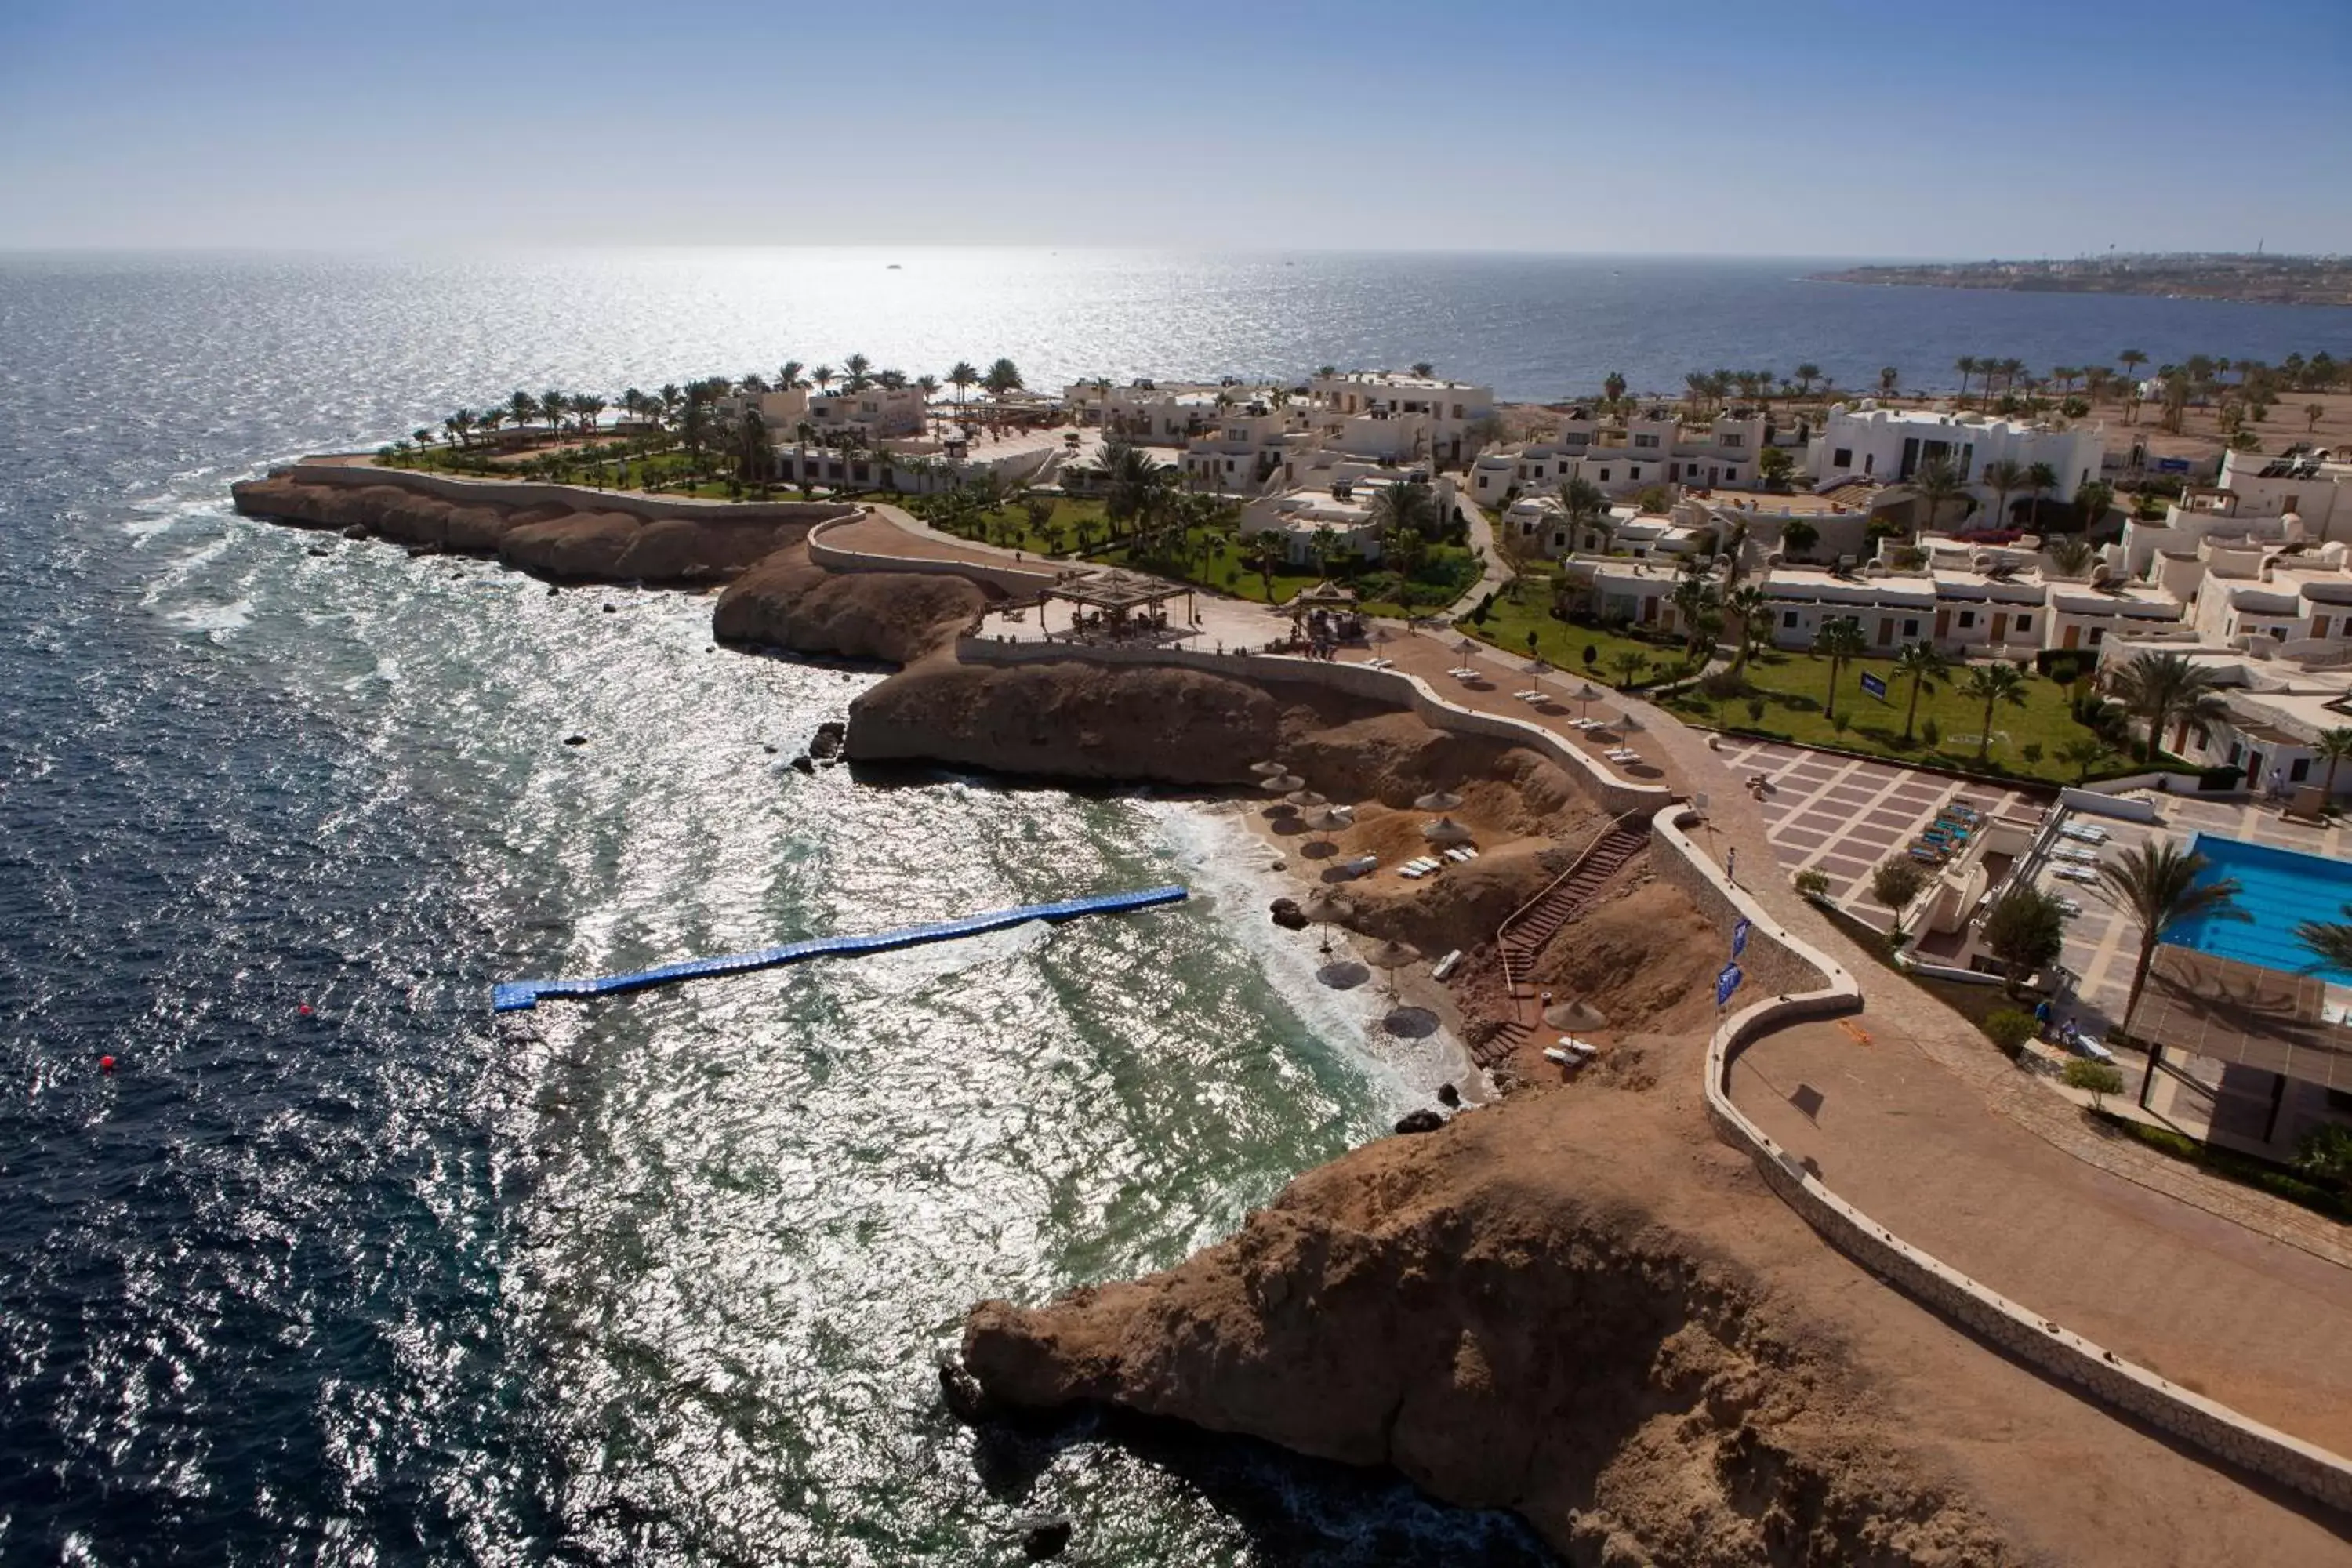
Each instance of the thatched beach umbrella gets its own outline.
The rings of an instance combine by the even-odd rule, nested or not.
[[[1278,773],[1263,778],[1258,786],[1263,792],[1275,795],[1284,795],[1304,787],[1304,781],[1297,776],[1285,773]]]
[[[1454,646],[1453,651],[1460,655],[1467,656],[1476,654],[1480,645],[1465,637],[1459,639]]]
[[[1579,998],[1543,1010],[1542,1018],[1547,1025],[1562,1030],[1594,1029],[1607,1026],[1607,1016]]]
[[[1449,817],[1443,816],[1426,825],[1421,829],[1424,839],[1434,844],[1459,844],[1470,842],[1475,837],[1471,830]]]
[[[1532,657],[1521,667],[1524,673],[1539,675],[1549,673],[1552,667],[1549,662],[1539,657]]]
[[[1395,991],[1394,970],[1419,961],[1423,955],[1418,950],[1409,944],[1391,940],[1380,942],[1365,957],[1368,963],[1383,971],[1388,976],[1390,992],[1393,994]]]
[[[1281,775],[1287,772],[1286,764],[1278,761],[1267,760],[1250,764],[1249,772],[1261,777],[1268,777]]]
[[[1344,830],[1354,826],[1353,818],[1340,810],[1328,806],[1308,822],[1309,827],[1319,833],[1332,833]]]
[[[1459,807],[1463,803],[1463,796],[1451,791],[1439,790],[1428,793],[1415,799],[1413,805],[1417,810],[1442,813]]]
[[[1319,891],[1313,894],[1300,905],[1300,912],[1307,920],[1323,929],[1319,950],[1327,955],[1331,950],[1330,925],[1343,923],[1352,911],[1349,904],[1327,891]]]
[[[1311,790],[1301,788],[1283,797],[1287,804],[1303,810],[1323,806],[1328,804],[1326,797]]]
[[[1577,695],[1580,705],[1580,719],[1585,717],[1591,702],[1598,698],[1599,694],[1594,687],[1589,681],[1582,684]]]

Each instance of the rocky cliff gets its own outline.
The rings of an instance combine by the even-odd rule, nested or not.
[[[944,575],[888,573],[835,574],[811,563],[804,544],[785,547],[741,575],[721,595],[714,614],[714,634],[723,642],[767,646],[908,665],[949,645],[990,602],[991,592],[966,579]]]
[[[1550,1090],[1466,1114],[1435,1135],[1383,1140],[1301,1178],[1232,1238],[1163,1275],[1076,1291],[1041,1310],[986,1301],[969,1315],[963,1358],[989,1396],[1017,1407],[1104,1402],[1353,1464],[1391,1466],[1437,1496],[1466,1505],[1517,1509],[1572,1563],[1620,1564],[1997,1563],[2021,1560],[1985,1519],[1914,1458],[1898,1413],[1870,1402],[1857,1370],[1750,1268],[1660,1216],[1615,1149],[1586,1146],[1608,1130],[1606,1117],[1578,1117],[1575,1090]],[[1585,1103],[1638,1097],[1594,1090]]]
[[[802,539],[812,522],[841,512],[839,508],[813,507],[796,517],[788,509],[764,508],[766,515],[689,512],[649,517],[634,510],[547,501],[521,504],[496,499],[452,500],[399,482],[331,484],[277,474],[232,487],[238,511],[300,526],[359,531],[404,544],[495,556],[510,565],[562,579],[693,585],[724,583],[781,548]]]

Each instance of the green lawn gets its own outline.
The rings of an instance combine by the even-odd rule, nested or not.
[[[1517,656],[1528,655],[1530,633],[1534,634],[1534,649],[1553,665],[1611,684],[1624,684],[1625,676],[1615,661],[1622,657],[1639,657],[1645,661],[1643,671],[1633,678],[1635,684],[1645,683],[1682,668],[1679,646],[1648,642],[1596,626],[1580,625],[1554,617],[1549,611],[1549,581],[1530,577],[1520,584],[1516,594],[1499,595],[1484,622],[1466,617],[1456,624],[1461,632]],[[1584,657],[1587,648],[1593,650],[1590,661]]]
[[[2056,755],[2063,746],[2093,733],[2072,716],[2067,688],[2030,671],[2023,688],[2025,706],[1997,705],[1992,717],[1993,739],[1980,758],[1978,739],[1984,726],[1982,703],[1958,695],[1959,666],[1946,687],[1927,686],[1919,696],[1916,732],[1908,743],[1903,738],[1910,684],[1895,676],[1887,658],[1851,659],[1842,674],[1836,709],[1843,731],[1824,712],[1831,666],[1828,658],[1809,653],[1759,651],[1744,672],[1745,683],[1766,705],[1760,720],[1751,714],[1747,696],[1712,697],[1696,689],[1672,698],[1666,705],[1695,722],[1764,731],[1803,744],[1828,746],[1906,761],[1996,771],[2057,784],[2074,784],[2078,771]],[[1861,690],[1860,677],[1864,671],[1887,681],[1888,696],[1885,703]],[[2119,756],[2093,774],[2129,772],[2134,765]],[[1939,737],[1932,749],[1923,738],[1931,731]]]

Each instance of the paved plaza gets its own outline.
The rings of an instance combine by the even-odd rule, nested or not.
[[[1774,786],[1759,802],[1775,857],[1790,874],[1816,868],[1830,879],[1829,897],[1841,903],[1866,905],[1865,885],[1872,868],[1906,847],[1934,821],[1938,810],[1957,801],[1991,816],[2039,816],[2046,798],[2021,790],[1958,780],[1888,763],[1867,761],[1784,744],[1724,736],[1718,754],[1726,768],[1741,780],[1761,773]],[[1855,910],[1865,916],[1874,912],[1883,925],[1886,913],[1871,906]]]

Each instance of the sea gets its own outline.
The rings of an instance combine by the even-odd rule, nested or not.
[[[1019,252],[668,250],[555,255],[0,255],[0,1562],[14,1563],[970,1563],[1015,1561],[1025,1520],[1067,1516],[1085,1563],[1539,1563],[1541,1549],[1507,1516],[1446,1510],[1403,1484],[1155,1425],[1087,1415],[976,1434],[942,1410],[934,1374],[970,1304],[1156,1270],[1228,1234],[1297,1173],[1379,1133],[1446,1069],[1429,1046],[1384,1035],[1371,999],[1318,984],[1312,945],[1265,920],[1265,853],[1220,803],[937,773],[793,772],[784,763],[883,671],[714,649],[708,598],[612,587],[562,591],[494,567],[236,519],[227,486],[302,452],[369,447],[523,387],[604,391],[866,355],[914,374],[1009,355],[1038,387],[1082,377],[1256,375],[1418,360],[1525,399],[1590,391],[1610,370],[1667,389],[1688,369],[1822,366],[1843,382],[1940,384],[1961,353],[2052,362],[2352,352],[2352,312],[2184,301],[1869,289],[1803,281],[1824,262]],[[1186,906],[492,1017],[497,980],[583,974],[1174,879],[1195,889]]]

